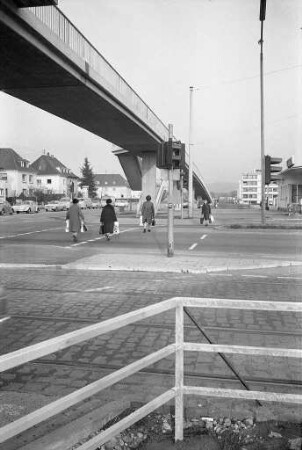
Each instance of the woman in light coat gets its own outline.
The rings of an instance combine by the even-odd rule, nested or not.
[[[69,232],[71,232],[73,236],[73,241],[76,242],[78,241],[78,233],[80,232],[82,223],[84,223],[84,216],[78,204],[79,200],[76,198],[74,198],[72,203],[69,209],[66,214],[66,220],[69,220]]]

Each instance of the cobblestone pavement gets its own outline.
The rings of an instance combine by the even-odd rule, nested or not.
[[[0,269],[1,283],[5,286],[11,318],[0,325],[0,353],[3,354],[86,326],[176,296],[283,301],[300,301],[302,278],[300,266],[265,270],[265,280],[263,270],[245,271],[234,271],[229,273],[193,274],[109,271],[83,271],[55,269]],[[37,402],[41,405],[68,394],[142,357],[174,341],[174,318],[169,312],[106,335],[85,342],[3,373],[0,377],[0,401],[20,408],[14,416],[0,412],[0,425],[36,408]],[[301,318],[297,315],[289,313],[219,310],[190,311],[215,342],[272,347],[301,348]],[[260,379],[271,378],[276,382],[267,389],[279,392],[298,392],[301,380],[301,364],[289,358],[276,358],[233,356],[228,357],[239,370],[241,376],[250,381],[251,388],[261,389]],[[105,391],[97,397],[103,402],[123,398],[147,402],[173,385],[174,358],[167,358],[141,373],[131,377]],[[188,353],[185,362],[189,383],[225,387],[230,387],[225,379],[232,375],[218,355]],[[194,342],[201,342],[198,330],[186,318],[186,340]],[[19,448],[20,442],[18,438],[0,446],[1,450],[11,450]],[[29,394],[34,395],[36,402],[29,401],[21,407],[23,397]],[[292,380],[292,389],[282,384],[283,380]],[[214,373],[217,377],[217,381],[210,380]],[[233,382],[234,387],[239,387],[239,383]]]

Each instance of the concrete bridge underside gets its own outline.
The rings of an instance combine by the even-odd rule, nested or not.
[[[150,170],[142,170],[140,156],[143,161],[148,153],[156,154],[159,143],[168,139],[168,129],[112,67],[66,18],[59,9],[51,6],[32,9],[23,8],[19,9],[7,0],[0,0],[0,89],[6,93],[66,120],[103,138],[128,151],[129,157],[126,164],[121,162],[131,188],[140,191],[145,184],[144,177],[151,181]],[[194,182],[204,198],[209,196],[206,186],[195,173]],[[60,15],[60,24],[64,23],[64,29],[54,27],[53,23]],[[70,42],[77,32],[81,46],[78,41]],[[153,192],[156,181],[154,178],[152,187],[146,189]],[[49,14],[51,26],[47,24]]]
[[[142,151],[156,151],[158,144],[163,138],[159,137],[131,111],[120,102],[97,80],[98,76],[90,65],[81,59],[65,45],[61,42],[40,23],[30,11],[5,8],[0,10],[0,37],[1,49],[0,88],[6,93],[22,100],[68,121],[136,154]],[[27,19],[21,22],[21,18]]]

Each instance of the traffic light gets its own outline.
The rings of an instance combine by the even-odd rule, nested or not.
[[[260,21],[264,21],[265,20],[266,10],[266,0],[260,0],[260,14],[259,19]]]
[[[158,149],[157,156],[157,167],[164,169],[185,169],[185,145],[179,141],[174,141],[170,138],[169,140],[161,144]]]
[[[167,152],[167,162],[169,167],[175,169],[185,169],[185,145],[180,142],[182,141],[172,141],[172,139],[169,139],[168,143]]]
[[[279,174],[282,170],[282,166],[275,166],[275,164],[278,164],[282,162],[282,158],[274,157],[267,155],[266,154],[265,159],[265,184],[269,184],[273,181],[275,181],[279,179]]]

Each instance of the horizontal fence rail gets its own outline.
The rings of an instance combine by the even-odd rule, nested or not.
[[[60,40],[64,44],[81,59],[88,65],[87,67],[92,69],[105,80],[111,88],[113,95],[142,120],[165,141],[168,135],[168,129],[164,124],[135,91],[131,87],[102,55],[76,27],[71,22],[57,6],[46,6],[44,7],[31,7],[27,9]],[[25,17],[27,13],[22,11],[22,15]]]
[[[93,450],[156,409],[175,398],[175,440],[183,440],[183,399],[184,395],[191,395],[261,401],[302,404],[302,395],[288,394],[269,392],[211,388],[188,386],[184,386],[184,352],[189,351],[236,354],[262,356],[302,358],[302,351],[298,349],[287,349],[229,345],[204,344],[184,342],[184,307],[203,308],[218,308],[247,310],[291,312],[302,312],[302,303],[233,300],[213,299],[209,298],[205,299],[186,297],[176,297],[93,325],[25,348],[0,357],[0,371],[4,371],[87,340],[159,314],[173,310],[175,311],[175,342],[116,371],[111,374],[33,412],[5,426],[0,429],[0,442],[3,442],[55,415],[151,365],[173,354],[175,355],[175,386],[79,447],[80,450]]]

